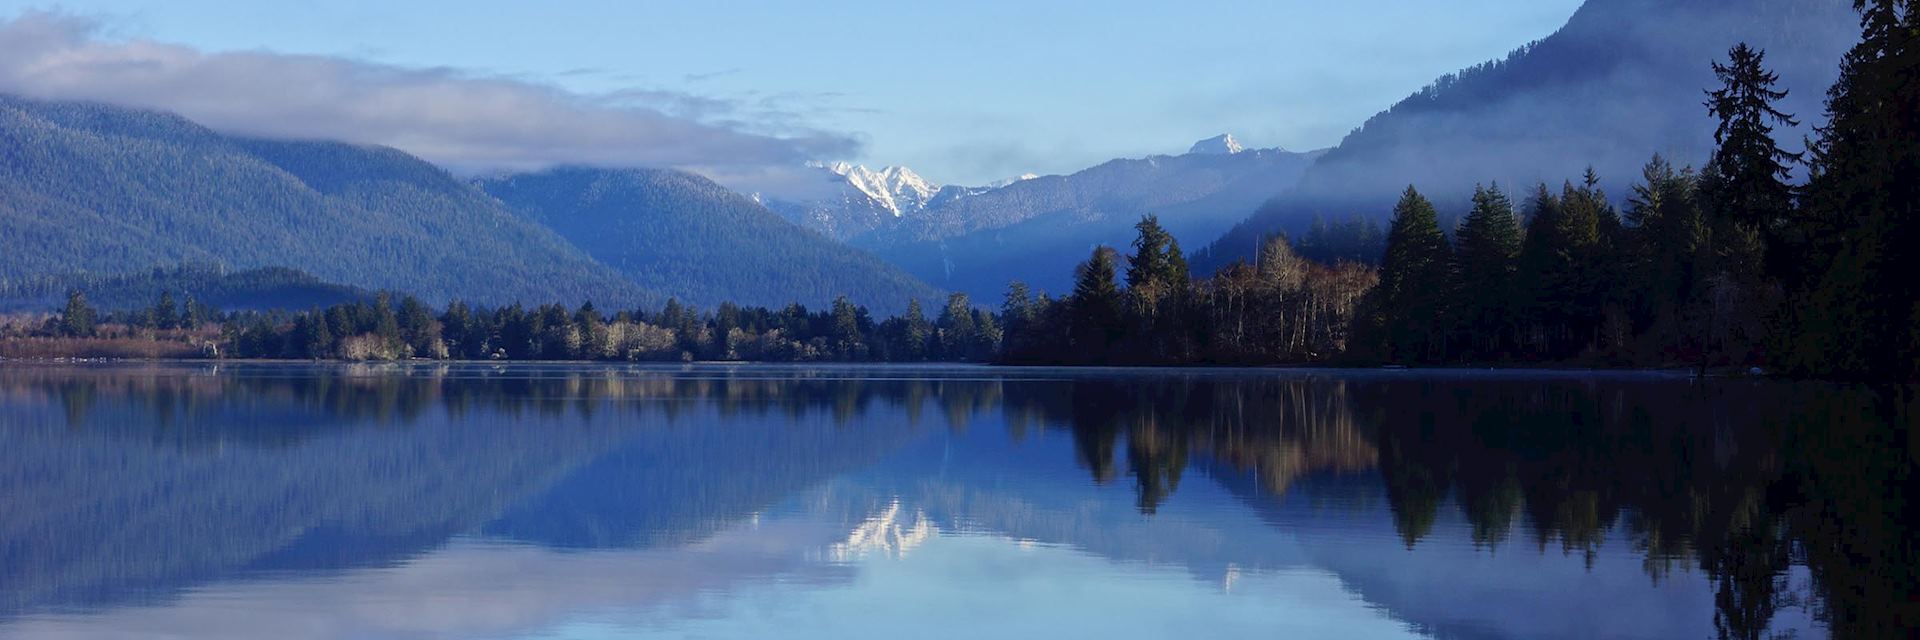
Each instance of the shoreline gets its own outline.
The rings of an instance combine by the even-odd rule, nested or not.
[[[394,366],[553,366],[644,367],[649,368],[746,366],[763,367],[954,368],[970,368],[1009,371],[1038,371],[1053,370],[1086,371],[1244,372],[1275,371],[1312,372],[1341,372],[1383,374],[1598,374],[1653,375],[1676,379],[1766,380],[1782,381],[1795,379],[1768,375],[1753,375],[1744,371],[1712,370],[1702,377],[1689,367],[1608,367],[1559,364],[1527,365],[1501,364],[1469,364],[1444,366],[1352,365],[1322,363],[1125,365],[1121,364],[1020,364],[944,361],[908,362],[734,360],[655,361],[410,359],[406,360],[370,360],[251,358],[216,359],[206,358],[80,358],[64,357],[42,358],[0,358],[0,368],[13,364],[46,365],[208,365],[231,364],[247,365]]]

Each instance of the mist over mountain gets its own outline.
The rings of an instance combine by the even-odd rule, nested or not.
[[[323,142],[266,141],[221,135],[175,115],[87,103],[45,102],[0,95],[0,253],[0,278],[12,280],[47,274],[128,274],[192,263],[241,270],[263,267],[295,268],[326,282],[368,289],[393,289],[437,301],[457,297],[484,303],[594,299],[612,303],[640,303],[657,299],[548,231],[516,216],[502,205],[431,164],[392,149]]]
[[[708,308],[725,301],[775,307],[795,302],[821,308],[840,295],[879,309],[904,308],[910,299],[933,299],[940,291],[865,252],[850,249],[789,222],[751,199],[698,176],[674,170],[561,168],[547,171],[478,181],[477,185],[527,219],[547,227],[648,290]]]
[[[1261,236],[1281,231],[1297,235],[1317,216],[1333,218],[1356,214],[1383,220],[1408,183],[1420,188],[1447,214],[1462,211],[1475,184],[1497,182],[1513,194],[1543,182],[1556,186],[1593,166],[1611,197],[1622,199],[1652,153],[1661,153],[1678,165],[1702,165],[1711,147],[1714,123],[1703,105],[1705,89],[1716,85],[1710,66],[1740,41],[1767,50],[1767,63],[1792,95],[1781,106],[1801,119],[1802,127],[1776,132],[1793,149],[1821,115],[1825,91],[1836,78],[1841,56],[1858,37],[1857,18],[1849,3],[1799,0],[1588,0],[1558,32],[1513,51],[1508,57],[1450,74],[1367,121],[1309,169],[1296,188],[1268,203],[1194,259],[1200,273],[1249,255]]]

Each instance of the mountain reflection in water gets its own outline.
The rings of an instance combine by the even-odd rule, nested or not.
[[[1920,623],[1916,545],[1914,390],[1603,374],[1250,371],[1164,371],[873,367],[472,365],[7,365],[0,369],[0,637],[449,637],[659,635],[970,636],[1042,631],[1065,636],[1156,637],[1187,634],[1485,638],[1908,637]]]

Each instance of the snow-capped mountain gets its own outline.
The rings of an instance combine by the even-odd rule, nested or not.
[[[1055,291],[1063,290],[1075,264],[1095,244],[1123,245],[1131,239],[1132,226],[1144,213],[1158,214],[1163,225],[1188,243],[1205,243],[1245,217],[1261,203],[1291,186],[1319,153],[1293,153],[1278,149],[1250,149],[1227,134],[1194,143],[1186,154],[1112,160],[1065,176],[1026,174],[981,186],[940,186],[901,166],[875,170],[849,163],[815,164],[825,188],[787,201],[769,200],[765,204],[801,225],[879,255],[930,283],[990,299],[1012,278]]]
[[[942,187],[926,179],[906,167],[888,166],[876,171],[861,165],[855,165],[844,162],[836,162],[822,167],[845,178],[848,183],[877,202],[897,217],[922,210]]]
[[[1187,154],[1202,154],[1225,155],[1235,154],[1243,152],[1247,149],[1230,134],[1224,134],[1196,142],[1189,150]]]
[[[1133,225],[1145,214],[1156,214],[1164,227],[1188,244],[1199,244],[1215,238],[1265,201],[1291,187],[1320,152],[1295,153],[1279,149],[1247,149],[1229,137],[1224,136],[1192,145],[1199,152],[1112,160],[1072,174],[1039,176],[999,187],[970,190],[948,187],[924,210],[847,239],[852,245],[870,250],[928,282],[988,300],[1000,295],[1009,280],[1020,280],[1040,290],[1063,291],[1069,288],[1073,267],[1094,245],[1124,246],[1133,239]]]
[[[769,208],[794,222],[832,238],[845,240],[891,224],[898,219],[924,211],[943,191],[942,187],[905,167],[890,166],[877,170],[845,162],[809,163],[807,170],[813,172],[818,182],[807,182],[801,193],[756,194],[756,198]]]

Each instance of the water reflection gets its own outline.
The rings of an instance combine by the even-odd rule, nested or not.
[[[1191,632],[1249,630],[1454,637],[1907,637],[1920,623],[1914,535],[1917,402],[1913,390],[1592,375],[998,370],[977,368],[165,365],[106,367],[8,365],[0,384],[0,635],[123,635],[137,629],[246,637],[293,623],[316,637],[586,635],[615,630],[746,635],[788,610],[774,630],[790,636],[888,627],[848,598],[889,598],[926,619],[994,604],[1002,622],[1117,624],[1111,636],[1148,635],[1194,608]],[[1128,618],[1109,603],[1040,595],[1062,591],[1138,599]]]

